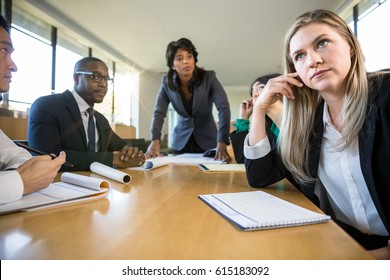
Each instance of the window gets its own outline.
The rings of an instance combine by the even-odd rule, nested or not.
[[[115,80],[114,83],[108,85],[108,89],[104,99],[102,103],[98,104],[95,104],[95,108],[101,113],[112,123],[114,122],[114,113],[115,109],[113,106],[113,102],[114,86]],[[112,78],[114,74],[113,69],[113,62],[102,53],[98,51],[94,50],[92,53],[92,56],[97,58],[101,60],[107,65],[109,72],[109,76]]]
[[[139,94],[138,96],[139,88],[139,80],[138,73],[134,73],[130,71],[125,71],[119,67],[117,67],[118,72],[115,74],[114,85],[114,96],[115,112],[114,119],[115,123],[119,123],[123,124],[128,125],[138,126],[138,114]]]
[[[72,90],[74,82],[73,81],[73,77],[74,67],[75,63],[83,57],[88,56],[88,47],[83,45],[79,43],[74,39],[68,36],[59,30],[57,33],[56,61],[55,84],[55,92],[58,93],[64,92],[66,90]]]
[[[72,90],[74,85],[73,78],[74,67],[75,63],[83,57],[82,56],[71,51],[58,45],[57,44],[56,55],[56,68],[55,91],[57,93],[61,93],[68,89],[68,90]]]
[[[390,13],[390,1],[384,0],[362,0],[356,5],[354,10],[346,11],[347,16],[343,16],[348,23],[349,21],[349,25],[356,33],[366,60],[366,67],[367,71],[374,71],[387,68],[390,68],[390,55],[389,51],[390,39],[382,30],[388,30],[390,26],[390,21],[388,17]],[[354,30],[354,24],[353,17],[357,18],[356,26],[356,30]]]
[[[48,41],[36,36],[34,37],[21,27],[15,25],[11,30],[13,43],[15,50],[12,57],[18,68],[17,72],[13,73],[12,83],[9,91],[10,109],[25,111],[35,99],[41,96],[51,94],[51,75],[52,49]]]
[[[367,71],[374,71],[386,68],[390,68],[390,54],[389,49],[390,43],[390,39],[385,30],[390,30],[390,20],[388,16],[390,15],[390,1],[386,1],[381,3],[379,2],[372,7],[369,12],[364,14],[359,17],[358,26],[358,38],[363,50],[366,60],[366,67]]]
[[[93,56],[99,58],[107,64],[110,76],[115,76],[114,84],[110,85],[103,103],[95,106],[110,122],[138,126],[138,109],[139,73],[129,65],[106,55],[104,51],[98,48],[90,48],[68,34],[69,30],[58,29],[41,20],[18,6],[12,5],[12,16],[13,20],[11,34],[15,50],[12,57],[18,67],[18,71],[14,73],[10,90],[5,101],[10,110],[27,111],[31,105],[38,97],[55,93],[61,93],[67,89],[73,90],[73,72],[75,63],[80,59],[89,55],[90,50]],[[55,71],[53,71],[53,61],[52,30],[56,30],[57,40],[55,62]],[[55,80],[54,87],[52,90],[52,80],[53,74]],[[116,69],[114,74],[114,64]]]

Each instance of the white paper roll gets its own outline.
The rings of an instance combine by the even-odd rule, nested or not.
[[[172,157],[164,156],[160,157],[158,157],[149,159],[145,161],[144,168],[148,170],[157,168],[161,166],[167,165],[169,164]]]
[[[86,176],[78,174],[68,172],[64,172],[61,176],[61,181],[67,183],[84,187],[96,190],[101,190],[101,188],[107,188],[109,187],[109,183],[107,181],[100,179]]]
[[[126,184],[130,183],[132,179],[130,175],[126,173],[105,165],[98,162],[93,162],[90,166],[90,170],[100,175],[104,176],[122,183]]]

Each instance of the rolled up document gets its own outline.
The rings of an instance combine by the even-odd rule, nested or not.
[[[98,174],[104,176],[122,183],[127,184],[131,182],[131,176],[128,174],[98,162],[93,162],[90,166],[90,170],[93,172]]]
[[[144,168],[147,170],[154,169],[162,166],[167,165],[171,162],[172,157],[165,156],[161,156],[161,157],[152,158],[145,161]]]
[[[104,180],[81,175],[68,172],[64,172],[61,176],[61,180],[62,182],[71,184],[95,190],[100,190],[103,188],[107,188],[110,186],[108,182]]]

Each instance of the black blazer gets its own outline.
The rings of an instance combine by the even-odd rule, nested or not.
[[[237,133],[236,130],[230,133],[230,142],[231,142],[235,158],[236,163],[244,163],[244,159],[245,159],[243,151],[244,149],[244,141],[249,131],[247,130]],[[266,124],[267,134],[273,134],[272,130],[271,129],[273,122],[267,115],[266,117]]]
[[[113,159],[113,151],[121,150],[127,143],[114,133],[105,117],[100,113],[95,110],[96,125],[99,135],[99,143],[98,152],[89,152],[88,149],[85,131],[82,121],[81,114],[75,99],[70,91],[66,91],[61,94],[55,94],[38,98],[32,105],[29,113],[28,128],[28,144],[33,147],[48,153],[53,153],[57,155],[62,151],[66,151],[67,160],[75,166],[71,168],[63,165],[60,171],[65,171],[88,170],[91,163],[97,161],[112,167]]]
[[[248,133],[248,130],[242,131],[237,133],[236,130],[230,133],[230,142],[231,142],[234,154],[235,160],[238,163],[244,163],[244,155],[243,151],[244,147],[244,142],[245,138]]]
[[[370,92],[370,98],[366,115],[366,119],[358,137],[359,141],[359,152],[361,169],[370,193],[379,214],[388,232],[390,232],[390,155],[390,75],[386,74],[381,78],[373,78],[369,79]],[[272,151],[265,157],[253,160],[245,159],[247,178],[250,185],[254,187],[265,187],[285,178],[292,179],[291,175],[281,161],[276,151],[276,147],[273,135],[267,135],[271,140]],[[323,131],[323,104],[317,111],[314,131],[311,133],[310,144],[309,167],[310,173],[313,178],[317,178],[317,174],[320,156]],[[315,183],[309,184],[298,184],[292,180],[292,183],[296,185],[306,196],[316,202],[320,199],[322,203],[319,205],[330,205],[323,200],[328,198],[316,198],[314,194]],[[328,208],[321,209],[331,215]]]

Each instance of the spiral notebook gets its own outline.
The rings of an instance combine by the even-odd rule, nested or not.
[[[198,197],[226,218],[239,226],[246,231],[258,230],[298,226],[320,223],[330,220],[329,216],[312,211],[286,201],[262,191],[254,191],[250,192],[227,193],[202,195]]]

